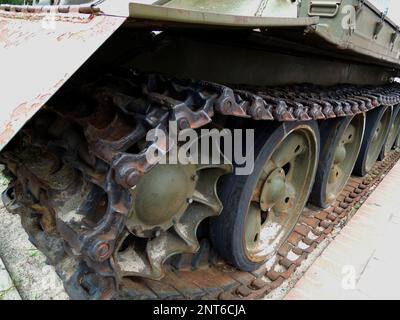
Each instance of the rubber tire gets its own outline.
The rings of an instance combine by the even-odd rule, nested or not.
[[[335,118],[321,121],[319,129],[320,132],[321,146],[319,161],[315,181],[309,199],[309,203],[320,208],[326,208],[328,205],[326,197],[326,193],[331,165],[334,159],[336,149],[346,128],[354,118],[353,116],[342,118]]]
[[[392,114],[390,123],[389,127],[390,129],[397,116],[400,111],[400,106],[398,105],[392,107]],[[378,160],[381,161],[386,157],[385,151],[385,147],[387,140],[388,136],[389,136],[389,132],[388,131],[388,135],[385,140],[385,142],[382,148],[382,150],[379,156]],[[400,132],[400,128],[399,127],[397,134],[398,136]],[[396,146],[396,139],[394,143],[394,146]]]
[[[213,246],[224,259],[239,269],[245,271],[250,272],[259,268],[264,262],[255,262],[248,259],[245,252],[245,246],[243,240],[243,232],[245,224],[247,211],[253,191],[259,175],[266,161],[272,154],[278,144],[290,131],[306,124],[312,129],[316,138],[316,149],[317,157],[311,184],[314,182],[319,151],[319,133],[318,126],[316,121],[309,121],[305,122],[291,122],[279,123],[273,122],[269,123],[267,128],[263,128],[260,130],[255,129],[255,154],[254,169],[251,175],[243,176],[239,176],[232,174],[222,177],[219,189],[219,195],[224,207],[222,213],[217,217],[211,219],[210,235]],[[310,186],[307,198],[312,190]]]
[[[362,177],[368,173],[366,169],[366,162],[367,156],[371,143],[372,137],[376,129],[378,124],[381,120],[385,113],[389,109],[386,107],[379,107],[367,112],[366,117],[366,126],[363,141],[356,164],[353,171],[353,174]],[[390,131],[387,128],[386,137]],[[386,138],[383,141],[381,148],[386,140]]]

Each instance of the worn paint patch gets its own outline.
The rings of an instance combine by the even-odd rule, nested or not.
[[[108,38],[126,19],[122,17],[99,15],[89,15],[73,13],[66,14],[38,15],[30,13],[11,13],[1,12],[0,17],[0,85],[1,101],[0,128],[0,151],[19,130],[48,100],[69,78]]]

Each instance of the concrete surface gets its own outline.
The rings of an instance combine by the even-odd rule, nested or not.
[[[286,295],[285,299],[316,299],[320,300],[331,299],[400,299],[400,292],[398,288],[400,281],[400,275],[398,271],[400,264],[400,251],[398,247],[400,242],[400,162],[389,173],[339,234],[316,260],[290,292]]]
[[[3,262],[0,257],[0,300],[21,300],[21,298],[15,286],[13,281],[10,277],[8,272]]]
[[[44,256],[30,243],[26,234],[21,225],[19,216],[8,214],[0,200],[0,258],[4,263],[0,263],[0,299],[13,299],[38,300],[69,299],[63,288],[62,283],[56,274],[53,267],[46,265]],[[7,180],[0,174],[0,193],[4,190],[7,185]]]

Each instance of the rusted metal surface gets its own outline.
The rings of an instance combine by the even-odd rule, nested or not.
[[[31,118],[68,79],[98,48],[124,22],[125,18],[96,15],[94,10],[90,12],[81,13],[82,10],[70,10],[68,14],[61,10],[40,10],[27,7],[20,10],[9,10],[7,6],[1,6],[0,11],[0,67],[1,71],[0,84],[2,95],[2,111],[0,121],[0,151],[19,130],[27,120]]]
[[[63,14],[73,13],[90,14],[95,14],[100,12],[100,9],[96,7],[87,5],[75,5],[71,6],[67,5],[51,5],[46,6],[32,5],[18,5],[0,4],[0,10],[11,14],[10,16],[17,18],[24,19],[28,17],[38,17],[37,13],[38,14],[46,14],[50,13]],[[17,15],[17,13],[34,14],[34,16],[23,16]],[[68,19],[68,16],[59,16],[58,19]],[[16,15],[11,15],[14,13]]]
[[[137,220],[127,234],[128,219],[132,214],[135,189],[160,159],[145,157],[152,149],[164,156],[169,150],[169,141],[143,143],[147,131],[153,128],[167,130],[168,120],[176,120],[181,126],[177,129],[198,128],[217,120],[216,114],[267,120],[294,121],[305,118],[322,119],[357,114],[373,108],[397,104],[400,98],[398,85],[375,87],[340,86],[328,88],[305,86],[296,86],[281,88],[249,88],[237,90],[222,85],[201,81],[171,79],[157,74],[142,74],[127,70],[120,70],[95,82],[64,89],[51,100],[46,107],[23,128],[14,147],[1,154],[1,162],[6,164],[13,182],[3,196],[7,209],[20,214],[22,223],[33,241],[57,268],[71,297],[83,299],[208,297],[213,298],[256,298],[275,288],[286,279],[332,227],[345,219],[351,208],[388,167],[399,158],[399,152],[394,152],[364,179],[350,180],[349,185],[332,206],[322,212],[306,210],[288,241],[262,269],[250,274],[238,271],[228,266],[214,253],[206,238],[198,243],[196,233],[198,223],[208,217],[218,214],[220,207],[217,196],[206,199],[212,210],[207,212],[207,205],[201,210],[186,209],[189,215],[179,215],[181,224],[186,216],[186,228],[169,234],[166,226],[153,230],[149,228],[137,231]],[[198,185],[215,190],[215,183],[220,174]],[[194,272],[180,270],[188,264],[192,268],[201,268]],[[176,253],[184,253],[164,264],[167,259]],[[120,261],[117,254],[129,250]],[[181,243],[175,234],[183,235],[185,241]],[[260,107],[261,113],[254,111]]]

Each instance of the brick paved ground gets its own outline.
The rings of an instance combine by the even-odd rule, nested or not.
[[[285,299],[400,299],[400,292],[398,288],[400,281],[400,275],[398,271],[400,264],[400,163],[398,163],[385,178],[341,232],[316,260],[290,292],[286,295]]]

